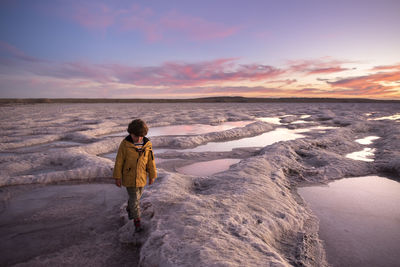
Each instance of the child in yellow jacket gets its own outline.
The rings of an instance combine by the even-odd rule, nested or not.
[[[120,188],[121,184],[126,187],[129,196],[127,209],[129,218],[134,220],[135,230],[138,232],[142,230],[140,222],[140,199],[142,195],[144,186],[147,184],[147,176],[149,176],[149,184],[151,185],[157,176],[154,155],[152,149],[152,145],[150,141],[146,136],[148,131],[148,127],[144,121],[140,119],[136,119],[129,124],[127,130],[129,134],[120,144],[116,158],[113,176],[115,183]]]

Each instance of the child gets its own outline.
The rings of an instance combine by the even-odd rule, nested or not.
[[[129,197],[127,209],[129,219],[134,219],[135,231],[139,233],[142,229],[140,223],[140,199],[143,193],[143,189],[147,182],[147,173],[149,176],[149,184],[151,185],[157,176],[157,174],[151,141],[146,137],[148,130],[146,123],[140,119],[134,119],[129,125],[127,130],[129,134],[120,144],[116,158],[113,177],[117,186],[121,188],[121,184],[126,187]]]

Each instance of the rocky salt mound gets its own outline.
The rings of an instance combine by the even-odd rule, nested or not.
[[[139,264],[143,266],[257,266],[261,265],[280,266],[302,265],[309,266],[327,266],[324,250],[318,237],[318,221],[296,192],[297,186],[301,184],[325,183],[334,179],[382,173],[386,173],[397,179],[400,175],[400,124],[396,121],[374,119],[392,115],[400,106],[395,104],[194,104],[177,106],[173,104],[110,104],[89,106],[63,105],[2,106],[2,111],[10,116],[2,118],[1,167],[0,180],[1,186],[38,183],[50,183],[75,180],[88,181],[104,180],[111,175],[113,161],[99,156],[104,153],[115,152],[122,137],[103,137],[108,133],[122,131],[133,115],[146,119],[151,126],[198,123],[213,124],[233,120],[255,120],[252,124],[225,131],[187,136],[159,136],[152,139],[154,147],[181,148],[190,148],[210,142],[219,142],[253,136],[275,129],[279,125],[255,121],[258,117],[280,117],[281,127],[302,128],[313,126],[324,126],[337,127],[328,131],[313,130],[307,133],[305,138],[278,143],[259,149],[239,149],[224,153],[210,152],[195,153],[181,151],[164,153],[156,156],[179,160],[179,164],[229,157],[243,159],[227,171],[206,177],[198,177],[176,173],[172,161],[159,164],[160,177],[154,185],[147,188],[142,200],[143,217],[145,232],[132,237],[133,226],[127,220],[123,206],[120,214],[126,221],[119,231],[120,242],[140,245]],[[375,148],[375,162],[358,161],[347,158],[347,154],[365,149],[365,145],[354,141],[367,136],[381,137],[368,146]],[[19,152],[15,149],[44,143],[50,140],[67,140],[80,144],[64,147],[40,148]],[[13,124],[18,118],[26,122],[26,127],[21,129]],[[308,122],[292,123],[304,119]]]
[[[275,144],[265,148],[256,156],[243,160],[225,172],[208,177],[193,177],[170,173],[164,173],[156,186],[152,188],[144,198],[146,210],[147,230],[142,239],[143,244],[140,255],[143,265],[184,266],[256,266],[268,263],[272,266],[304,265],[309,266],[326,266],[325,254],[318,236],[318,222],[296,193],[296,186],[300,183],[319,183],[346,177],[360,176],[387,170],[399,178],[399,170],[395,167],[400,156],[392,157],[393,153],[384,154],[388,147],[380,147],[377,143],[378,152],[375,164],[352,160],[345,157],[347,153],[359,149],[359,144],[354,143],[354,136],[373,132],[381,134],[383,140],[396,138],[399,129],[397,124],[388,133],[383,125],[371,123],[362,124],[358,123],[351,127],[337,130],[318,140],[304,139]]]

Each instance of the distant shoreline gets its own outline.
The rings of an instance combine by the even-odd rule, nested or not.
[[[24,104],[47,103],[400,103],[400,100],[382,100],[362,98],[257,98],[235,97],[207,97],[203,98],[179,99],[124,99],[102,98],[0,98],[0,104]]]

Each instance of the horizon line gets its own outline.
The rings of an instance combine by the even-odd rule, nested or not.
[[[361,98],[343,98],[321,97],[287,97],[273,98],[253,97],[231,96],[219,96],[217,97],[184,98],[0,98],[0,103],[3,104],[19,103],[23,104],[26,103],[172,103],[176,102],[185,103],[183,102],[214,103],[224,102],[231,103],[260,103],[283,102],[305,103],[309,102],[313,103],[318,102],[364,103],[375,103],[379,102],[384,103],[400,103],[400,99],[383,99]]]

